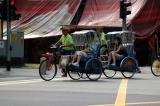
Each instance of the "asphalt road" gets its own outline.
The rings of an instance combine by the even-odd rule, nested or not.
[[[151,73],[149,67],[141,67],[142,73],[140,74],[136,74],[133,79],[125,80],[119,72],[114,79],[107,79],[103,76],[100,80],[95,82],[86,80],[74,81],[69,78],[60,78],[60,74],[53,80],[48,82],[41,80],[38,74],[38,69],[12,69],[11,72],[6,72],[5,69],[0,69],[0,106],[160,106],[160,81],[159,83],[160,78],[154,77]]]

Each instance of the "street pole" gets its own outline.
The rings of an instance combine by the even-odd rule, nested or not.
[[[2,40],[2,25],[1,27],[2,20],[0,18],[0,40]]]
[[[1,15],[0,18],[1,16],[0,23],[0,40],[3,40],[3,25],[2,12],[0,15]],[[2,2],[4,1],[0,0],[0,4],[1,12],[3,11],[2,8],[3,10],[2,5],[3,5]]]
[[[122,22],[122,31],[126,31],[127,29],[126,18],[124,18]]]
[[[126,31],[127,29],[126,21],[126,17],[124,17],[122,21],[122,31]],[[125,2],[128,0],[123,0]]]
[[[11,30],[11,25],[10,12],[10,0],[7,0],[7,56],[6,61],[7,59],[6,64],[6,70],[9,71],[11,70],[11,53],[10,48],[11,40],[10,42]]]
[[[0,25],[1,23],[0,27],[1,27],[0,29],[1,33],[0,31],[1,36],[1,40],[3,40],[3,20],[1,19]]]

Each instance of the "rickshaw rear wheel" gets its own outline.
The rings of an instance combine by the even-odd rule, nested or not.
[[[85,73],[81,73],[81,78],[84,79],[88,78],[86,74]]]
[[[79,80],[81,77],[82,75],[83,74],[77,71],[70,71],[69,69],[68,73],[69,77],[74,80]]]
[[[112,78],[116,75],[117,71],[113,70],[110,70],[106,68],[103,69],[103,74],[108,78]]]
[[[46,81],[50,81],[51,80],[56,76],[57,72],[57,65],[56,64],[52,64],[50,60],[49,59],[45,59],[47,60],[43,60],[40,64],[39,69],[39,74],[42,79]]]
[[[126,57],[126,58],[122,60],[121,67],[121,72],[124,77],[129,79],[133,77],[136,72],[137,67],[137,63],[136,62],[133,58],[129,57]]]
[[[160,59],[157,59],[153,61],[151,65],[151,71],[154,76],[159,77],[160,77]]]
[[[66,66],[66,69],[68,74],[71,79],[75,80],[79,80],[81,78],[82,74],[80,71],[80,68],[75,66],[71,64],[71,65]]]
[[[86,71],[86,75],[89,80],[94,81],[95,81],[101,78],[102,72],[102,66],[101,62],[97,59],[92,59],[88,60],[88,62],[86,64],[86,68],[85,66]]]

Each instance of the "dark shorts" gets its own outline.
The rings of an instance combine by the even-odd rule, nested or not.
[[[60,52],[61,55],[70,55],[74,54],[74,50],[63,50],[63,48]]]

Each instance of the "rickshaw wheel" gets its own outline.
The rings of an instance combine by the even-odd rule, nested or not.
[[[154,76],[159,77],[160,77],[160,60],[158,59],[157,59],[153,61],[151,65],[151,71]]]
[[[126,58],[122,60],[121,67],[121,71],[122,75],[126,78],[132,78],[136,72],[137,66],[136,62],[133,58],[129,57],[126,57]]]
[[[70,71],[69,69],[68,73],[69,77],[74,80],[79,80],[81,78],[82,74],[82,73],[75,71]]]
[[[113,70],[110,70],[106,68],[103,69],[103,74],[108,78],[112,78],[116,75],[117,71]]]
[[[102,67],[101,62],[97,59],[92,59],[88,60],[88,62],[86,64],[86,68],[85,66],[86,71],[86,75],[89,80],[94,81],[95,81],[101,78],[102,72]]]
[[[56,76],[57,72],[57,65],[56,64],[52,64],[50,60],[49,59],[45,59],[47,60],[43,60],[40,64],[39,69],[39,74],[42,79],[46,81],[50,81],[51,80]]]
[[[80,71],[79,67],[77,67],[73,65],[68,65],[66,68],[68,74],[71,79],[75,80],[79,80],[81,78],[82,74]]]
[[[88,78],[86,74],[82,73],[81,74],[81,78],[84,79]]]

